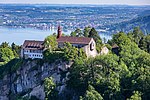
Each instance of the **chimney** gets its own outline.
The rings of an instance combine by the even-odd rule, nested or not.
[[[58,27],[57,34],[57,39],[61,37],[62,36],[62,32],[60,24]]]

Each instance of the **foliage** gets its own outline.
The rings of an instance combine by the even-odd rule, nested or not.
[[[76,92],[77,90],[79,94],[83,94],[86,90],[88,85],[88,79],[87,81],[89,73],[88,71],[88,67],[83,63],[86,63],[82,60],[78,61],[80,60],[76,60],[72,66],[71,65],[70,72],[71,74],[69,76],[70,80],[68,81],[67,82],[67,86],[74,89]]]
[[[16,59],[13,59],[6,64],[2,66],[0,66],[0,73],[1,71],[0,75],[0,79],[4,77],[2,76],[5,76],[7,74],[14,73],[20,66],[21,68],[22,63],[23,65],[23,60],[21,59],[14,58]]]
[[[63,45],[65,45],[63,49],[64,55],[64,59],[70,61],[75,61],[77,59],[86,59],[86,56],[82,49],[79,49],[73,46],[69,43],[68,42]]]
[[[109,46],[117,43],[119,50],[119,55],[114,54],[110,53],[106,55],[102,55],[92,58],[87,59],[85,54],[82,49],[75,48],[69,43],[65,43],[63,50],[59,51],[48,49],[44,52],[44,60],[47,61],[53,62],[57,59],[64,59],[68,61],[75,61],[72,65],[69,70],[70,74],[68,75],[68,79],[66,83],[68,89],[73,90],[73,95],[77,96],[78,99],[83,100],[139,100],[149,100],[150,98],[150,56],[149,52],[150,50],[150,35],[146,35],[142,34],[138,28],[135,28],[133,32],[126,34],[124,32],[120,32],[112,36],[114,37],[109,41],[110,45],[109,45],[105,45],[110,49],[112,48]],[[51,100],[58,100],[58,92],[56,88],[56,84],[54,83],[52,78],[46,78],[44,81],[44,88],[46,96],[46,99]],[[22,59],[13,59],[6,64],[0,67],[1,72],[0,76],[2,79],[4,75],[9,74],[16,71],[22,64]],[[97,32],[92,28],[89,33],[89,36],[94,38],[98,40],[99,46],[101,45],[100,38],[96,36]],[[11,49],[5,42],[1,48],[2,49],[6,48]],[[67,98],[72,98],[71,96]],[[77,32],[79,33],[79,29]]]
[[[91,27],[85,27],[83,33],[84,37],[88,37],[89,33],[91,29]]]
[[[128,98],[128,99],[135,100],[141,100],[141,99],[145,100],[149,100],[150,98],[149,94],[150,92],[150,54],[141,49],[143,49],[139,46],[142,45],[142,44],[141,40],[147,42],[145,41],[149,42],[149,39],[144,39],[148,36],[149,38],[149,34],[144,37],[139,36],[141,35],[137,35],[139,40],[139,45],[134,41],[135,37],[129,35],[122,32],[118,32],[120,33],[115,34],[110,42],[112,44],[117,44],[119,47],[119,55],[111,54],[98,56],[94,59],[89,59],[86,61],[80,60],[75,60],[75,62],[71,67],[69,71],[70,71],[69,79],[67,83],[67,87],[74,89],[76,94],[81,100],[85,99],[94,98],[96,97],[95,94],[102,94],[103,99],[106,100],[117,100],[122,99],[124,100]],[[92,92],[88,89],[89,86],[93,87]]]
[[[150,35],[147,35],[145,38],[146,46],[146,50],[149,54],[150,52]]]
[[[75,37],[82,37],[83,35],[82,31],[80,30],[82,29],[77,28],[75,31],[71,32],[70,36]]]
[[[132,34],[133,36],[134,41],[138,46],[139,44],[140,39],[144,36],[144,35],[140,29],[139,27],[135,27]]]
[[[12,59],[14,58],[18,58],[20,54],[20,48],[21,50],[20,46],[16,45],[14,44],[16,43],[12,43],[12,44],[10,47],[9,44],[10,43],[4,42],[0,45],[0,66],[7,63],[8,62]]]
[[[141,31],[139,27],[135,27],[133,31],[134,32],[130,32],[127,34],[129,38],[131,41],[136,43],[140,49],[141,49],[149,53],[150,53],[150,35],[149,34],[145,34]]]
[[[75,32],[77,37],[79,37],[83,36],[83,34],[81,30],[82,29],[77,28],[74,32]]]
[[[55,35],[49,35],[51,36],[47,36],[44,41],[44,45],[46,48],[50,48],[51,50],[52,51],[56,49],[57,48],[57,44],[56,37]]]
[[[129,100],[142,100],[141,95],[142,94],[137,91],[134,91],[132,97],[131,95],[130,99],[126,99]]]
[[[75,37],[88,37],[89,35],[90,29],[91,31],[91,27],[87,26],[89,27],[85,27],[82,32],[81,29],[77,28],[75,31],[71,32],[70,36]]]
[[[11,48],[13,52],[15,57],[19,57],[21,50],[21,46],[17,45],[13,42],[11,45]]]
[[[2,44],[1,42],[0,48],[10,48],[9,45],[9,43],[7,42],[3,42]]]
[[[70,36],[75,37],[76,37],[76,32],[71,32]]]
[[[89,36],[87,37],[93,38],[96,42],[97,43],[102,43],[102,41],[98,33],[95,29],[96,28],[92,28],[89,33]]]
[[[0,48],[0,65],[3,64],[4,64],[8,62],[12,59],[15,58],[13,51],[9,48],[7,47],[3,47],[5,48]]]
[[[58,95],[58,91],[56,89],[56,85],[53,81],[52,77],[48,78],[45,78],[44,83],[44,89],[46,97],[44,98],[47,100],[57,100]]]
[[[51,51],[51,49],[48,49],[43,52],[44,57],[43,57],[45,62],[47,62],[51,63],[59,59],[62,59],[64,54],[63,53],[62,51]]]
[[[103,100],[103,97],[95,90],[93,86],[89,85],[88,88],[88,90],[87,90],[84,98],[80,100]]]

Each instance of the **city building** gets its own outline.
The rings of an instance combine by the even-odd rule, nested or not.
[[[83,37],[76,37],[66,36],[62,36],[62,33],[60,25],[58,28],[58,32],[57,37],[58,47],[61,48],[64,46],[64,43],[69,42],[71,45],[72,43],[72,46],[79,48],[83,48],[84,51],[88,58],[89,57],[95,57],[97,54],[96,48],[96,44],[93,38]]]
[[[30,58],[33,59],[38,58],[42,59],[43,57],[43,52],[45,48],[44,49],[43,42],[45,41],[41,41],[29,40],[25,40],[22,46],[21,51],[21,57],[26,59]]]

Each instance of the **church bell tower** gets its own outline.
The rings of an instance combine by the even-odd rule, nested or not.
[[[57,31],[57,39],[61,37],[62,36],[62,32],[61,27],[59,24]]]

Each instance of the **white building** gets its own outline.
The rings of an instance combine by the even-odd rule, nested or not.
[[[21,57],[26,59],[31,58],[31,59],[38,58],[42,59],[43,57],[44,46],[43,45],[44,41],[40,41],[30,40],[25,40],[22,46],[21,51]]]

